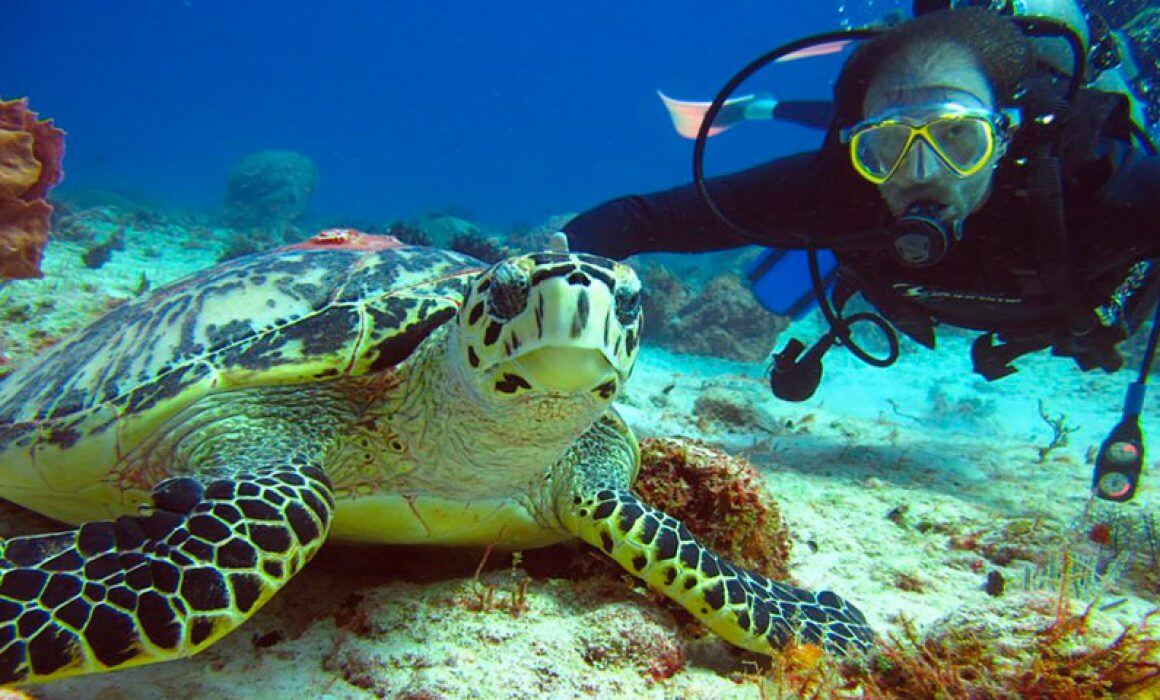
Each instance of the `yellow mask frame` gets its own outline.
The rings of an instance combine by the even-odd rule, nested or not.
[[[918,112],[913,107],[901,108],[883,113],[840,132],[841,142],[849,144],[851,163],[860,176],[876,185],[883,184],[894,175],[918,140],[922,140],[951,172],[960,178],[969,177],[981,171],[991,163],[997,151],[1005,150],[1010,134],[1019,125],[1019,112],[1015,109],[996,110],[968,107],[953,102],[924,108]],[[969,154],[954,153],[947,143],[954,137],[952,130],[965,125],[971,128],[976,141]],[[896,141],[887,147],[896,154],[880,160],[875,166],[865,154],[879,153],[884,148],[866,140],[876,138]],[[900,129],[905,133],[898,145]]]

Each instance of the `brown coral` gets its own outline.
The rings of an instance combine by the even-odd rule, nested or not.
[[[942,629],[922,637],[909,620],[902,619],[902,632],[879,645],[868,667],[847,670],[849,682],[862,682],[865,697],[910,699],[937,697],[960,698],[1047,698],[1154,697],[1160,686],[1160,664],[1156,655],[1160,647],[1155,637],[1155,611],[1115,634],[1093,630],[1093,605],[1075,613],[1064,597],[1053,600],[1019,600],[1023,605],[1006,605],[1007,617],[997,623],[984,623],[959,613],[947,620]],[[1002,634],[994,626],[1006,627]]]
[[[59,182],[62,175],[61,164],[64,132],[53,125],[51,120],[37,120],[37,114],[29,110],[25,99],[0,101],[0,277],[29,278],[43,276],[38,266],[49,234],[52,207],[44,199],[49,189]]]
[[[708,387],[695,399],[693,413],[698,419],[698,425],[707,431],[714,428],[730,431],[751,431],[761,428],[761,421],[757,409],[743,397],[732,391],[723,387]]]
[[[991,600],[982,606],[957,610],[924,634],[905,616],[900,617],[900,631],[880,640],[867,658],[856,661],[821,655],[813,666],[790,658],[774,657],[771,669],[759,680],[763,697],[768,697],[767,684],[776,689],[777,697],[856,697],[877,700],[924,700],[931,698],[994,700],[1016,698],[1083,700],[1094,698],[1156,698],[1160,687],[1160,643],[1156,639],[1157,611],[1149,612],[1136,622],[1124,625],[1099,615],[1095,605],[1076,611],[1065,593],[1069,586],[1065,571],[1057,595],[1037,593]]]
[[[788,324],[788,319],[771,314],[758,304],[740,278],[732,274],[722,274],[712,279],[698,292],[666,268],[657,264],[642,270],[645,315],[650,321],[646,324],[645,339],[683,353],[715,356],[742,361],[756,362],[764,358],[778,335]]]
[[[790,545],[789,536],[776,502],[768,495],[759,472],[748,462],[694,440],[682,438],[645,439],[641,445],[642,467],[635,488],[643,500],[680,520],[711,549],[740,565],[779,580],[787,580]]]

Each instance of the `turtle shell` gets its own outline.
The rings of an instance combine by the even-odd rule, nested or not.
[[[434,329],[451,319],[462,304],[469,282],[483,266],[478,260],[451,251],[399,244],[387,246],[303,245],[238,259],[198,273],[117,308],[0,383],[0,495],[21,502],[12,492],[28,490],[74,492],[96,481],[113,466],[109,455],[126,455],[166,419],[209,393],[248,387],[315,382],[387,369],[406,358]]]

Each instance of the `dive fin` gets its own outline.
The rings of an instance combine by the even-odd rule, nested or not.
[[[710,137],[720,133],[744,121],[777,119],[820,130],[827,130],[833,114],[833,103],[827,100],[803,100],[779,101],[768,95],[747,95],[726,101],[707,133]],[[706,114],[713,102],[688,101],[676,100],[658,91],[678,134],[689,139],[695,139]]]
[[[827,129],[832,115],[832,104],[826,101],[810,100],[782,102],[767,94],[757,95],[753,94],[726,100],[708,131],[708,136],[714,136],[745,120],[759,120],[780,119],[813,128]],[[657,90],[671,118],[675,129],[683,138],[695,139],[712,102],[674,100]],[[774,62],[786,62],[838,53],[856,40],[842,39],[835,41],[804,47],[779,58]]]
[[[745,120],[770,119],[778,102],[768,95],[747,95],[726,100],[709,130],[707,135],[714,136]],[[658,90],[657,93],[666,107],[677,133],[686,138],[695,139],[712,102],[684,101],[671,98]]]
[[[780,57],[773,62],[788,62],[808,58],[834,54],[840,52],[855,40],[853,39],[841,39],[836,41],[808,46]]]

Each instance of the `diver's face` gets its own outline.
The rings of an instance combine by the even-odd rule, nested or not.
[[[871,83],[863,103],[864,118],[872,119],[881,114],[912,107],[918,112],[932,104],[954,102],[966,107],[994,109],[994,99],[988,81],[969,54],[957,47],[939,47],[921,56],[903,57],[885,68]],[[960,177],[944,164],[926,142],[918,138],[890,178],[877,187],[894,216],[902,216],[911,205],[921,202],[935,202],[943,207],[942,218],[947,221],[962,220],[985,203],[993,179],[993,162],[971,176]],[[992,162],[1001,155],[1001,148],[992,157]]]

